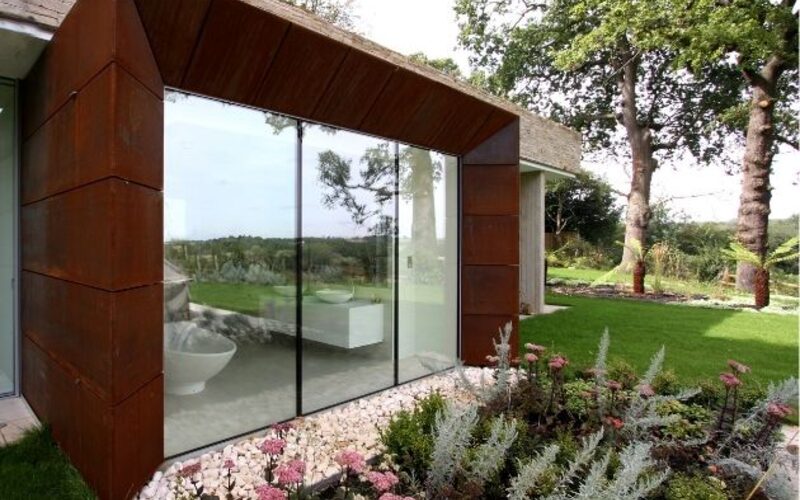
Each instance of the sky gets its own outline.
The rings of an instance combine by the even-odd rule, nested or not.
[[[291,125],[277,133],[266,121],[264,112],[195,96],[172,94],[165,102],[165,184],[164,192],[165,214],[164,233],[165,241],[186,239],[197,240],[243,235],[277,238],[293,238],[295,233],[297,197],[296,182],[297,132]],[[323,195],[324,188],[318,177],[319,153],[330,150],[354,165],[360,165],[365,151],[387,141],[341,130],[335,133],[312,126],[304,132],[302,155],[303,162],[302,177],[303,235],[309,237],[367,237],[371,223],[359,225],[354,223],[351,214],[338,204],[325,205]],[[447,201],[456,199],[452,176],[436,179],[434,190],[435,230],[440,239],[445,237]],[[411,237],[413,213],[410,197],[401,195],[398,208],[400,237]],[[356,189],[353,194],[359,202],[374,210],[377,206],[371,193]],[[393,216],[395,208],[391,202],[382,207],[382,214]],[[352,168],[352,184],[360,183],[359,168]],[[444,158],[434,152],[433,160],[444,164]]]
[[[452,8],[453,0],[357,0],[357,27],[363,35],[378,43],[403,54],[423,52],[431,58],[452,57],[465,73],[469,73],[468,54],[457,48],[458,28]],[[652,188],[653,202],[665,200],[671,209],[699,221],[726,221],[735,219],[738,207],[740,187],[740,175],[726,175],[722,168],[708,167],[701,168],[686,162],[675,165],[665,165],[655,173]],[[779,153],[773,164],[774,172],[772,176],[773,194],[771,205],[773,218],[785,218],[800,211],[798,200],[800,193],[800,153]],[[624,165],[599,164],[583,161],[583,167],[607,179],[617,191],[628,192],[630,180]]]

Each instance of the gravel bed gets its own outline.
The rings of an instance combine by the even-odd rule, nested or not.
[[[369,460],[382,453],[378,430],[389,422],[391,415],[402,409],[412,409],[417,401],[434,392],[439,392],[449,399],[466,400],[471,397],[458,383],[458,373],[451,371],[417,380],[310,416],[297,418],[291,422],[293,426],[285,438],[287,443],[281,462],[299,458],[306,463],[305,484],[309,485],[321,482],[339,473],[340,469],[333,457],[342,450],[357,450]],[[173,463],[164,471],[157,472],[139,494],[138,499],[176,499],[176,490],[193,491],[192,482],[203,485],[204,493],[225,498],[228,470],[222,466],[226,460],[233,460],[236,466],[231,473],[236,485],[231,493],[237,498],[258,499],[254,489],[266,482],[262,475],[267,460],[258,447],[266,437],[275,437],[274,430],[268,430],[260,435],[227,445],[222,450],[205,453],[200,456]],[[465,368],[463,373],[474,383],[492,380],[491,369]],[[190,479],[178,475],[183,468],[199,463],[201,470]]]

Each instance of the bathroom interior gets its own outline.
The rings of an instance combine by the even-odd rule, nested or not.
[[[386,140],[171,90],[165,98],[164,285],[165,454],[172,457],[261,429],[271,424],[323,409],[454,366],[457,353],[458,163],[455,157]]]

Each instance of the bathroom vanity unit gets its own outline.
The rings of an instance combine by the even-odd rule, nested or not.
[[[303,339],[347,349],[353,349],[383,342],[387,330],[386,321],[386,305],[365,300],[353,300],[339,304],[325,302],[315,297],[307,296],[303,302]],[[287,325],[294,325],[296,309],[294,298],[277,297],[265,303],[265,318],[276,320]],[[280,332],[294,337],[295,328],[287,328]]]

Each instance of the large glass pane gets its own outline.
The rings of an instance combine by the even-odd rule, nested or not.
[[[393,292],[395,144],[361,135],[304,123],[303,154],[303,195],[302,212],[304,294],[302,308],[303,353],[302,380],[303,412],[309,412],[391,386],[394,381],[393,345]]]
[[[0,395],[14,392],[15,368],[15,338],[14,313],[15,309],[14,292],[14,251],[16,243],[15,226],[15,145],[15,94],[13,85],[0,81]]]
[[[457,265],[458,171],[457,158],[410,146],[400,146],[399,247],[399,308],[398,372],[401,383],[453,366],[457,348]]]
[[[296,415],[295,321],[296,259],[296,172],[297,130],[295,121],[268,113],[193,96],[170,92],[165,103],[165,188],[164,195],[165,263],[165,449],[168,456],[219,441]]]

